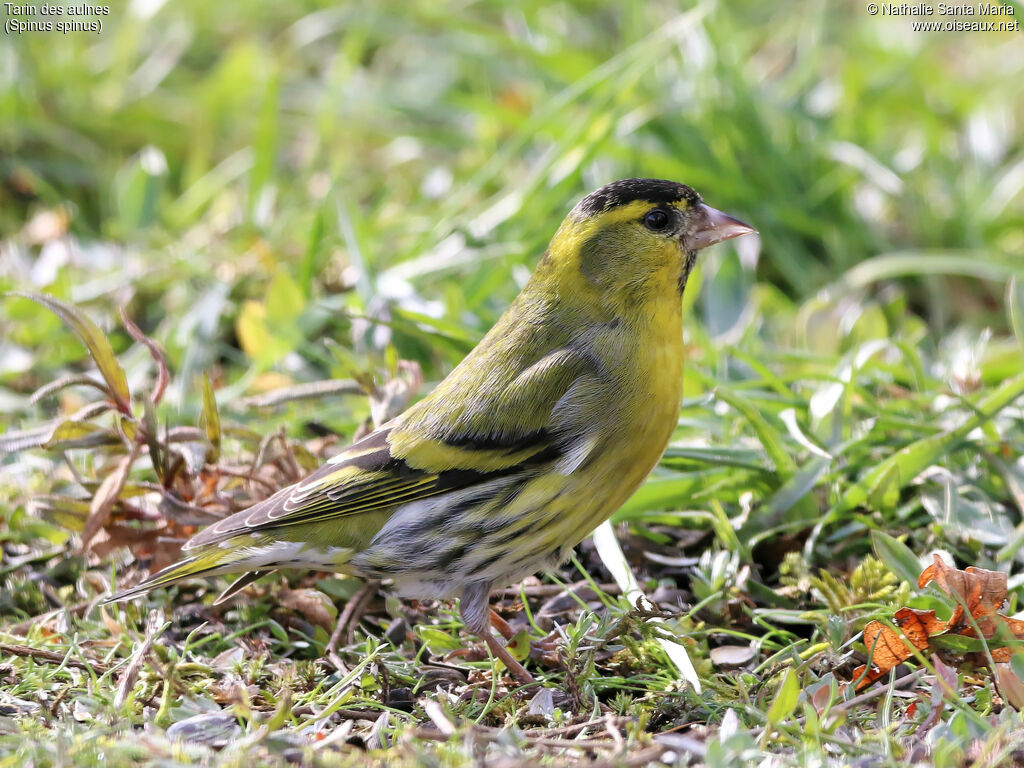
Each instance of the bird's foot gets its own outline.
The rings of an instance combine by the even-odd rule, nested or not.
[[[523,666],[511,653],[506,646],[488,632],[482,636],[485,642],[495,657],[502,661],[510,673],[520,685],[527,685],[536,682],[532,675]]]
[[[492,656],[501,661],[512,676],[521,686],[536,682],[533,677],[515,657],[504,643],[493,635],[488,629],[478,635],[486,644]],[[484,660],[478,654],[480,649],[461,648],[452,651],[446,655],[445,660],[461,657],[476,660]]]
[[[558,641],[560,637],[555,631],[540,640],[530,640],[529,658],[551,666],[558,664]],[[496,612],[492,609],[490,613],[491,624],[507,642],[512,642],[518,633]]]

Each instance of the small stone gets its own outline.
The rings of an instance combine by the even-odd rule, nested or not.
[[[177,722],[168,727],[166,731],[167,738],[171,740],[179,740],[214,747],[223,747],[239,736],[241,731],[236,718],[232,715],[219,713],[215,714],[199,714]]]
[[[715,666],[735,668],[741,667],[751,662],[757,654],[752,646],[724,645],[711,649],[710,654],[711,661]]]

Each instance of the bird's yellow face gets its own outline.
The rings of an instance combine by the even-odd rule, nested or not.
[[[581,276],[607,299],[617,304],[623,302],[635,305],[659,297],[669,297],[681,293],[698,251],[705,247],[755,230],[742,222],[706,205],[692,188],[674,182],[646,179],[633,179],[606,186],[583,199],[571,212],[554,238],[546,258],[563,276]]]

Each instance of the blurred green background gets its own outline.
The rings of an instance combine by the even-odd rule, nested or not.
[[[142,299],[159,293],[164,313],[186,309],[180,301],[250,274],[256,282],[283,267],[307,297],[339,289],[350,266],[359,271],[361,302],[409,289],[442,303],[436,310],[463,325],[462,311],[482,312],[481,329],[514,292],[516,267],[531,266],[568,206],[583,193],[614,178],[647,175],[681,180],[698,188],[709,200],[754,222],[763,233],[759,275],[795,297],[808,295],[867,258],[908,249],[926,258],[956,250],[976,262],[1011,263],[1022,251],[1024,64],[1020,34],[931,34],[910,32],[910,20],[868,16],[859,3],[567,3],[429,2],[216,4],[139,2],[113,4],[102,33],[30,33],[3,39],[0,57],[0,232],[7,238],[4,279],[52,289],[77,270],[97,283],[71,289],[81,300],[128,287]],[[42,267],[24,224],[42,210],[59,210],[82,247],[65,265],[54,255]],[[927,311],[943,320],[958,310],[929,292]]]
[[[908,18],[870,17],[859,3],[490,2],[240,3],[138,1],[112,4],[101,33],[29,33],[0,39],[0,288],[43,291],[82,305],[107,330],[134,387],[154,373],[148,354],[115,321],[118,306],[167,349],[174,380],[160,419],[193,424],[200,408],[198,377],[209,372],[229,410],[241,395],[302,381],[381,373],[399,357],[420,362],[430,383],[444,376],[508,305],[567,210],[592,188],[621,177],[656,176],[691,183],[713,205],[755,224],[762,234],[708,252],[686,298],[691,358],[687,397],[773,370],[785,383],[832,376],[859,344],[890,337],[921,356],[881,377],[924,392],[997,384],[1022,366],[1011,331],[1016,303],[1004,304],[1009,278],[1024,271],[1024,50],[1019,33],[913,33]],[[0,301],[0,425],[16,430],[83,405],[79,388],[32,405],[28,394],[64,373],[92,370],[81,344],[55,316],[21,298]],[[365,398],[340,399],[247,417],[267,431],[278,421],[297,435],[311,417],[345,435],[367,414]],[[53,482],[36,461],[7,461],[38,489]],[[736,432],[720,425],[700,434],[713,443],[732,441]]]

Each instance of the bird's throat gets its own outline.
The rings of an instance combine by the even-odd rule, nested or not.
[[[683,294],[690,274],[696,262],[696,251],[686,251],[683,259],[681,272],[678,282],[678,289],[680,296]]]

